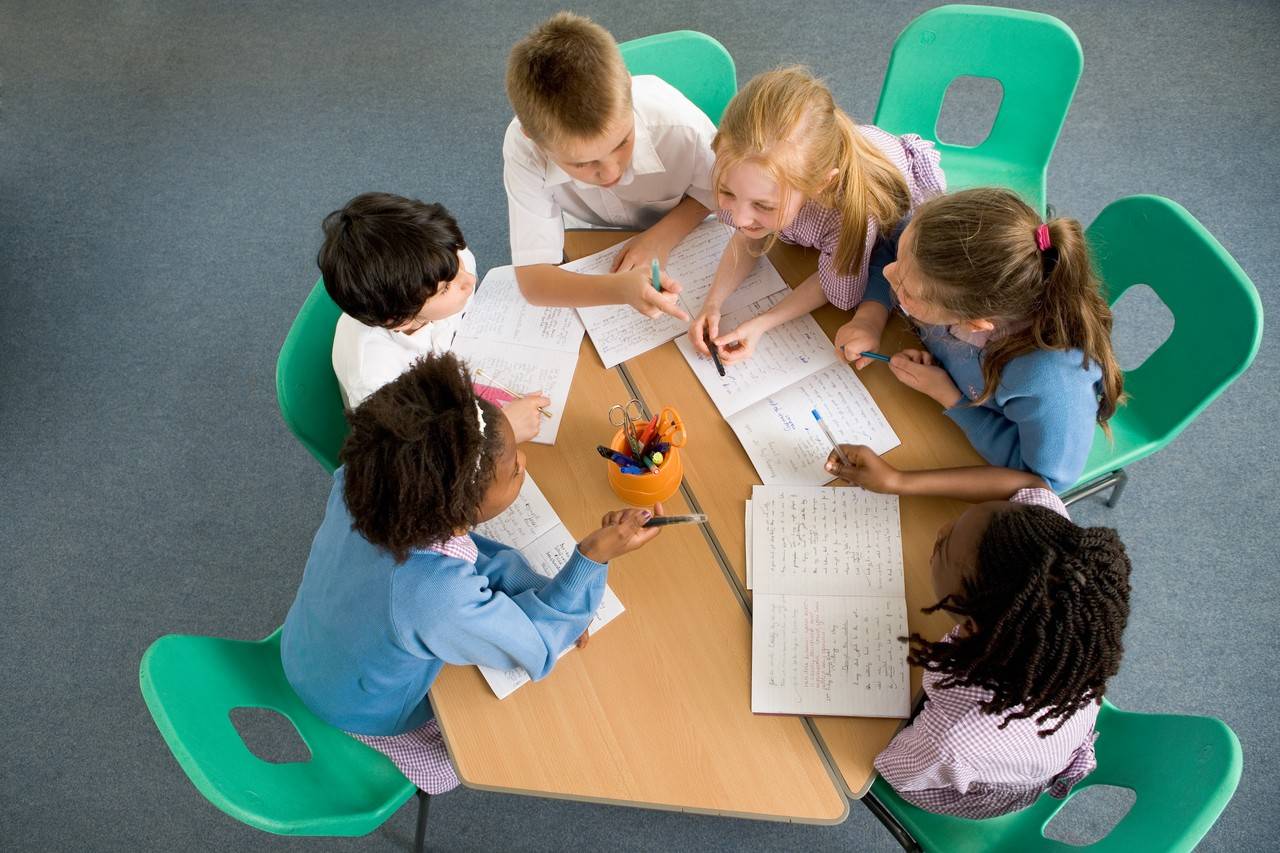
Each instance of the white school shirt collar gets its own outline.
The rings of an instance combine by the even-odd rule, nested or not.
[[[616,186],[626,186],[632,183],[637,175],[646,175],[664,172],[665,168],[656,148],[646,121],[633,108],[633,113],[635,140],[631,162]],[[547,155],[544,182],[547,188],[568,183],[580,190],[608,191],[598,185],[581,181],[572,177]]]
[[[411,333],[401,332],[387,329],[387,336],[392,342],[403,348],[423,355],[446,352],[450,349],[463,317],[474,301],[475,295],[474,289],[463,308],[456,313],[440,320],[426,323],[420,328]],[[469,248],[464,248],[458,251],[464,269],[476,276],[477,264],[476,258]]]

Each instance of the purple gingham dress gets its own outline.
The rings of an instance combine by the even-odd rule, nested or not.
[[[852,273],[842,273],[835,268],[842,218],[837,210],[824,207],[810,200],[805,202],[790,225],[778,232],[778,237],[788,243],[816,249],[820,252],[818,270],[823,291],[829,302],[843,310],[852,309],[860,303],[865,293],[871,252],[878,236],[878,223],[868,216],[864,253]],[[865,139],[875,145],[904,176],[909,190],[912,211],[922,202],[945,191],[947,182],[939,164],[941,155],[930,142],[915,134],[896,136],[871,125],[861,125],[856,128]],[[733,223],[729,210],[721,209],[718,213],[720,220],[732,227]]]
[[[447,792],[459,786],[460,782],[450,761],[438,721],[433,719],[417,729],[391,736],[373,736],[348,732],[353,737],[387,756],[405,776],[421,790],[431,795]],[[477,547],[469,535],[455,537],[429,549],[448,556],[474,563],[478,556]]]
[[[997,728],[1006,715],[989,715],[980,706],[992,696],[991,691],[973,686],[937,687],[944,674],[925,671],[922,682],[928,700],[912,723],[902,730],[875,760],[876,769],[904,800],[932,812],[973,819],[994,817],[1031,806],[1045,790],[1060,800],[1096,766],[1094,743],[1098,704],[1091,704],[1075,712],[1056,733],[1041,739],[1034,719],[1013,720],[1004,730]],[[1057,495],[1046,489],[1024,489],[1013,495],[1012,501],[1046,507],[1068,517],[1065,506]]]

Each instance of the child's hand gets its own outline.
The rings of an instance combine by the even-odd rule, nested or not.
[[[580,649],[585,648],[588,644],[590,640],[589,629],[584,631],[582,635],[575,641],[575,646]]]
[[[666,242],[654,236],[651,228],[627,242],[616,257],[611,272],[622,272],[635,269],[650,270],[651,261],[656,258],[659,262],[660,268],[665,268],[670,250],[674,248]]]
[[[834,342],[837,353],[846,361],[851,362],[856,369],[860,370],[875,360],[859,355],[865,351],[877,351],[880,345],[881,331],[876,324],[866,319],[856,316],[838,329]]]
[[[689,331],[689,336],[695,350],[701,354],[709,357],[711,353],[706,344],[706,338],[714,339],[719,333],[720,310],[708,304],[704,306],[703,312],[693,322]]]
[[[550,405],[551,399],[538,392],[514,400],[508,403],[502,410],[510,423],[517,443],[522,443],[535,438],[541,427],[542,416],[539,409]]]
[[[833,450],[827,460],[825,467],[826,471],[844,481],[874,492],[885,493],[899,493],[901,473],[866,446],[841,444],[841,449],[851,464],[846,466],[839,458],[838,454]]]
[[[656,291],[652,284],[650,269],[647,265],[644,269],[632,270],[622,274],[624,278],[623,298],[619,300],[649,318],[654,319],[665,313],[685,322],[689,321],[688,315],[681,307],[678,301],[678,295],[682,289],[681,284],[663,272],[659,274],[663,292]]]
[[[760,316],[746,321],[732,331],[713,338],[713,342],[718,347],[722,363],[727,364],[744,361],[753,355],[756,344],[765,331],[764,325],[760,322]]]
[[[895,354],[889,364],[891,371],[904,384],[927,395],[947,409],[956,405],[962,400],[963,396],[945,369],[936,365],[930,353],[914,349],[906,349]]]
[[[652,517],[663,513],[661,504],[655,504],[653,511],[637,509],[627,509],[608,513],[602,518],[601,527],[582,540],[578,547],[584,556],[596,562],[605,563],[639,548],[660,533],[661,527],[643,528],[644,523]]]

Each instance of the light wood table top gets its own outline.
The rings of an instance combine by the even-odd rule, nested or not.
[[[680,412],[689,430],[689,445],[684,449],[685,480],[693,498],[709,516],[711,531],[745,595],[745,536],[744,502],[761,479],[739,442],[691,371],[673,342],[627,362],[625,370],[649,407],[672,405]],[[897,382],[885,364],[876,362],[858,373],[902,442],[884,458],[903,470],[984,464],[961,430],[943,414],[939,404]],[[909,629],[930,638],[941,638],[954,624],[944,612],[927,616],[919,611],[934,601],[928,563],[938,528],[964,511],[968,504],[939,498],[903,497],[901,503],[906,597]],[[819,717],[812,720],[850,797],[862,797],[873,779],[873,760],[903,724],[901,720],[847,717]],[[795,286],[817,268],[817,252],[779,243],[769,256],[788,285]],[[893,318],[881,343],[886,353],[921,344],[903,318]],[[629,235],[613,232],[575,233],[575,248],[584,254],[601,249]],[[828,305],[813,314],[830,339],[850,315]],[[919,692],[920,670],[912,668],[912,687]]]
[[[744,607],[698,526],[671,527],[642,549],[611,564],[608,580],[627,610],[593,637],[587,647],[564,656],[545,680],[525,685],[503,701],[496,699],[475,667],[446,667],[429,692],[460,779],[469,786],[491,790],[706,813],[833,824],[846,818],[849,806],[806,721],[797,718],[756,716],[749,711],[750,623]],[[584,340],[556,446],[525,445],[529,471],[573,535],[579,538],[595,528],[604,512],[622,505],[607,485],[604,462],[593,449],[613,435],[605,410],[631,397],[616,371],[606,371],[589,341]],[[687,511],[679,495],[667,505],[670,512]]]

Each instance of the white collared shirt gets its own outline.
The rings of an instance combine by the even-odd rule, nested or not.
[[[335,331],[332,352],[332,365],[342,391],[346,408],[353,409],[372,393],[404,372],[419,358],[432,353],[442,353],[450,349],[465,312],[471,303],[470,298],[461,311],[444,319],[429,323],[410,334],[364,324],[344,313],[340,316]],[[459,254],[465,269],[475,275],[477,259],[469,249],[461,249]]]
[[[508,198],[512,264],[519,266],[547,263],[559,264],[563,261],[564,213],[591,224],[646,230],[688,195],[712,210],[715,200],[710,186],[714,156],[710,146],[716,130],[708,118],[676,89],[656,76],[632,77],[632,98],[635,121],[635,144],[631,163],[617,184],[607,189],[573,179],[523,133],[518,119],[511,120],[503,144],[504,182]]]

